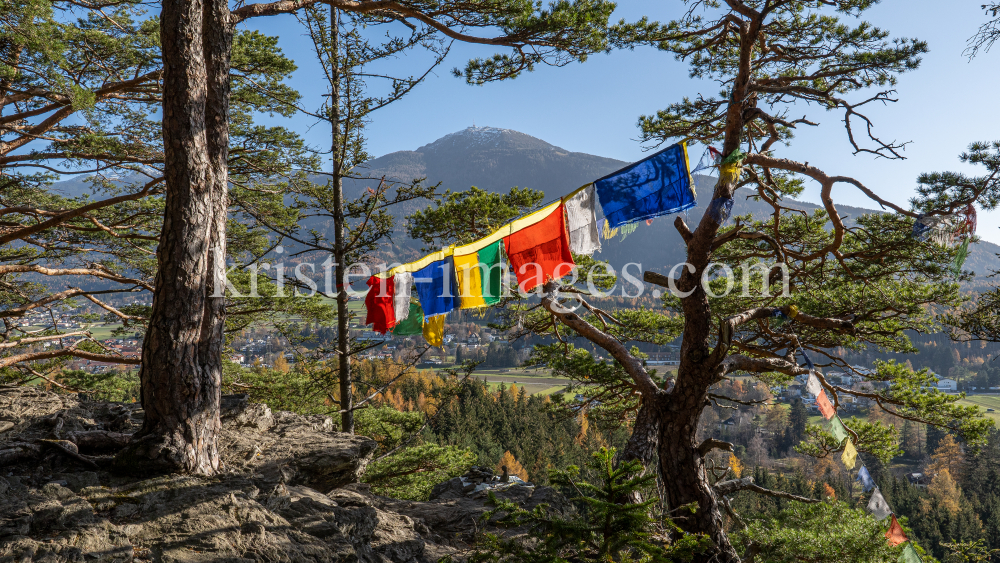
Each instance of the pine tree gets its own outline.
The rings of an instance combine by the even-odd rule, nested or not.
[[[470,559],[470,563],[533,563],[575,561],[582,563],[616,561],[645,561],[652,563],[689,560],[692,554],[704,551],[710,544],[708,538],[678,533],[671,542],[653,515],[655,498],[639,503],[621,502],[650,485],[654,478],[651,474],[643,476],[640,463],[615,463],[615,449],[602,448],[592,455],[588,468],[599,479],[593,483],[580,480],[580,469],[575,466],[552,473],[552,483],[576,494],[572,500],[578,509],[569,517],[554,512],[544,503],[529,511],[508,500],[502,500],[490,493],[488,503],[495,508],[483,515],[501,527],[518,528],[527,527],[529,531],[524,537],[531,539],[531,546],[520,539],[508,540],[496,534],[485,534]],[[680,532],[667,520],[663,520],[669,530]]]

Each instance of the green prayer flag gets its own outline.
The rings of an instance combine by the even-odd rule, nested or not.
[[[848,433],[841,421],[839,416],[834,416],[830,421],[830,431],[834,438],[839,442],[841,442],[848,437]]]
[[[502,245],[499,240],[497,244],[493,244],[483,248],[478,251],[478,257],[480,262],[485,265],[485,275],[482,279],[482,297],[486,305],[493,305],[499,302],[502,294],[502,283],[501,250]]]
[[[912,542],[907,542],[903,548],[902,552],[898,560],[899,563],[922,563],[922,561],[912,544]]]
[[[395,336],[399,336],[418,335],[422,334],[422,328],[424,317],[423,311],[419,303],[411,302],[409,308],[409,312],[407,317],[393,328],[392,333]]]

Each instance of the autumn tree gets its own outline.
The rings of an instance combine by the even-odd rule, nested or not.
[[[846,128],[844,144],[853,154],[902,159],[905,144],[880,139],[864,110],[867,105],[892,103],[897,76],[917,68],[927,44],[915,39],[891,39],[888,33],[865,22],[849,23],[840,16],[861,17],[874,1],[727,0],[723,2],[692,1],[682,17],[665,25],[649,23],[629,37],[689,62],[692,77],[715,80],[721,90],[687,98],[639,120],[643,139],[651,144],[684,141],[715,145],[723,156],[715,189],[701,194],[709,208],[724,210],[736,196],[763,201],[773,212],[763,217],[739,216],[730,224],[724,212],[705,213],[693,228],[680,216],[674,223],[686,248],[686,263],[669,274],[645,271],[645,282],[663,287],[666,314],[648,310],[605,311],[589,301],[584,284],[547,283],[540,295],[540,308],[530,303],[510,308],[509,328],[517,333],[550,335],[557,344],[535,348],[535,360],[579,381],[593,383],[604,407],[634,413],[633,432],[622,458],[639,460],[659,472],[664,500],[669,507],[697,506],[697,512],[677,523],[687,532],[708,535],[716,547],[696,560],[734,562],[741,558],[725,531],[722,498],[749,487],[768,495],[748,479],[722,480],[709,454],[733,446],[714,439],[696,440],[697,423],[708,403],[734,404],[734,398],[718,394],[712,387],[724,379],[748,375],[776,385],[810,372],[804,353],[818,366],[853,371],[835,349],[873,346],[896,352],[915,351],[906,331],[935,331],[940,325],[930,305],[954,306],[962,302],[952,264],[956,251],[912,236],[915,220],[961,211],[971,204],[987,210],[997,206],[1000,187],[994,182],[938,182],[949,174],[920,176],[917,197],[906,207],[889,201],[855,178],[780,156],[797,127],[817,125],[817,117],[792,118],[791,112],[815,108],[840,115]],[[840,386],[818,372],[819,381],[835,406],[848,396],[868,398],[879,408],[907,419],[951,428],[973,443],[981,439],[988,423],[973,409],[931,388],[932,375],[881,362],[862,378],[888,383],[886,387],[868,391]],[[666,343],[681,335],[680,368],[668,381],[656,380],[628,343],[638,341]],[[879,422],[849,421],[850,438],[859,450],[885,459],[895,453],[895,434]],[[839,188],[855,188],[887,211],[845,219],[835,202]],[[828,460],[845,445],[812,424],[799,450]],[[808,181],[818,186],[823,207],[811,214],[787,207],[784,199],[801,193]],[[713,276],[719,264],[735,271],[747,265],[746,291],[727,292],[727,276]],[[584,338],[604,349],[617,363],[610,365],[573,346],[573,338]],[[978,145],[971,153],[987,158],[992,150]]]
[[[509,475],[516,476],[525,481],[529,481],[527,472],[520,463],[509,450],[506,450],[497,463],[495,469],[498,474],[503,474],[506,467],[506,473]]]
[[[951,434],[946,434],[931,456],[931,462],[927,468],[927,473],[932,474],[940,473],[947,470],[952,478],[960,479],[964,473],[965,461],[965,455],[960,444],[955,440]]]

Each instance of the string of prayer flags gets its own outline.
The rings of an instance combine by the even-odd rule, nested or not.
[[[894,515],[892,515],[892,519],[889,528],[885,534],[889,544],[891,547],[895,547],[902,543],[909,541],[904,531]]]
[[[412,274],[408,272],[400,272],[393,275],[394,295],[394,310],[395,320],[397,324],[401,322],[407,318],[411,308],[410,299],[413,282]]]
[[[616,227],[631,222],[690,209],[696,205],[696,196],[693,180],[689,171],[686,143],[679,143],[666,148],[642,160],[594,182],[601,205],[610,227]]]
[[[422,309],[419,304],[415,302],[408,303],[408,312],[404,319],[396,324],[392,331],[394,336],[403,336],[418,335],[422,334],[423,330],[424,315]]]
[[[579,189],[531,214],[508,223],[487,237],[458,248],[450,247],[373,277],[368,283],[380,286],[379,291],[366,297],[366,322],[382,333],[407,320],[414,310],[411,301],[414,297],[419,302],[421,330],[432,344],[441,342],[444,320],[436,318],[456,309],[480,308],[498,303],[507,266],[502,260],[501,245],[522,291],[530,291],[551,279],[557,279],[571,273],[574,266],[572,253],[589,256],[601,249],[600,238],[609,239],[620,232],[623,239],[636,230],[637,221],[688,209],[696,205],[696,195],[685,142],[671,146]],[[712,162],[722,165],[730,161],[711,148],[708,153]],[[605,217],[602,231],[597,224],[597,204],[600,200]],[[394,334],[414,334],[414,323],[408,323]]]
[[[501,241],[497,240],[484,245],[479,242],[464,246],[455,248],[453,257],[456,273],[456,280],[460,297],[462,309],[478,308],[496,304],[500,299],[502,291],[503,266],[501,260]]]
[[[847,439],[844,451],[841,457],[841,459],[844,464],[849,470],[854,468],[856,464],[856,460],[858,453],[854,445],[850,439]]]
[[[839,443],[843,442],[844,439],[849,437],[849,435],[839,416],[834,416],[830,421],[830,429],[831,433],[835,439]]]
[[[893,512],[877,487],[876,487],[867,507],[868,511],[879,521],[883,520]]]
[[[422,333],[426,341],[432,346],[439,347],[443,347],[444,327],[444,323],[446,315],[442,314],[431,317],[425,317],[422,329]]]
[[[913,546],[912,542],[907,542],[903,549],[898,561],[900,563],[922,563],[921,559]]]
[[[503,239],[505,250],[520,287],[525,292],[529,291],[551,279],[557,279],[569,274],[574,263],[570,251],[564,216],[564,207],[560,201],[546,207],[512,224],[511,234]],[[513,224],[531,221],[527,226],[514,231]]]
[[[829,400],[826,395],[825,390],[821,390],[815,399],[820,412],[825,419],[830,420],[834,418],[835,414],[835,409]]]
[[[823,392],[823,388],[821,383],[816,375],[815,371],[810,371],[807,381],[806,385],[806,389],[811,395],[816,396]]]
[[[601,250],[601,246],[597,224],[596,211],[597,198],[594,185],[591,183],[577,190],[564,198],[564,202],[569,232],[570,250],[573,254],[590,256],[594,253]]]
[[[396,325],[394,309],[394,277],[382,278],[372,275],[366,283],[370,288],[365,298],[365,304],[367,312],[365,324],[372,324],[375,332],[384,334]]]
[[[857,474],[856,480],[860,482],[862,487],[862,491],[866,493],[876,486],[867,468],[863,464]]]

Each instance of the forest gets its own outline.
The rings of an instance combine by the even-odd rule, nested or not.
[[[429,0],[227,2],[223,0],[0,0],[0,405],[0,560],[487,562],[948,562],[1000,561],[1000,289],[994,276],[976,271],[1000,202],[1000,141],[990,138],[998,123],[979,118],[961,153],[926,162],[906,189],[873,180],[872,170],[905,160],[908,142],[880,125],[932,51],[929,42],[872,24],[879,2],[868,0],[682,0],[668,12],[607,1]],[[442,77],[489,100],[499,88],[581,70],[606,83],[598,57],[638,56],[647,69],[670,69],[687,93],[657,97],[657,107],[624,98],[642,156],[631,163],[566,151],[513,131],[475,126],[420,147],[397,155],[399,174],[374,168],[384,121],[409,135],[408,125],[384,118],[390,110],[444,120],[449,102],[420,96]],[[988,3],[961,33],[966,48],[953,64],[996,59],[1000,5]],[[432,157],[504,187],[485,189],[420,175]],[[512,154],[541,169],[531,186],[503,184]],[[822,123],[831,125],[821,146],[799,140]],[[572,168],[584,185],[546,187]],[[598,104],[598,90],[576,93]]]

